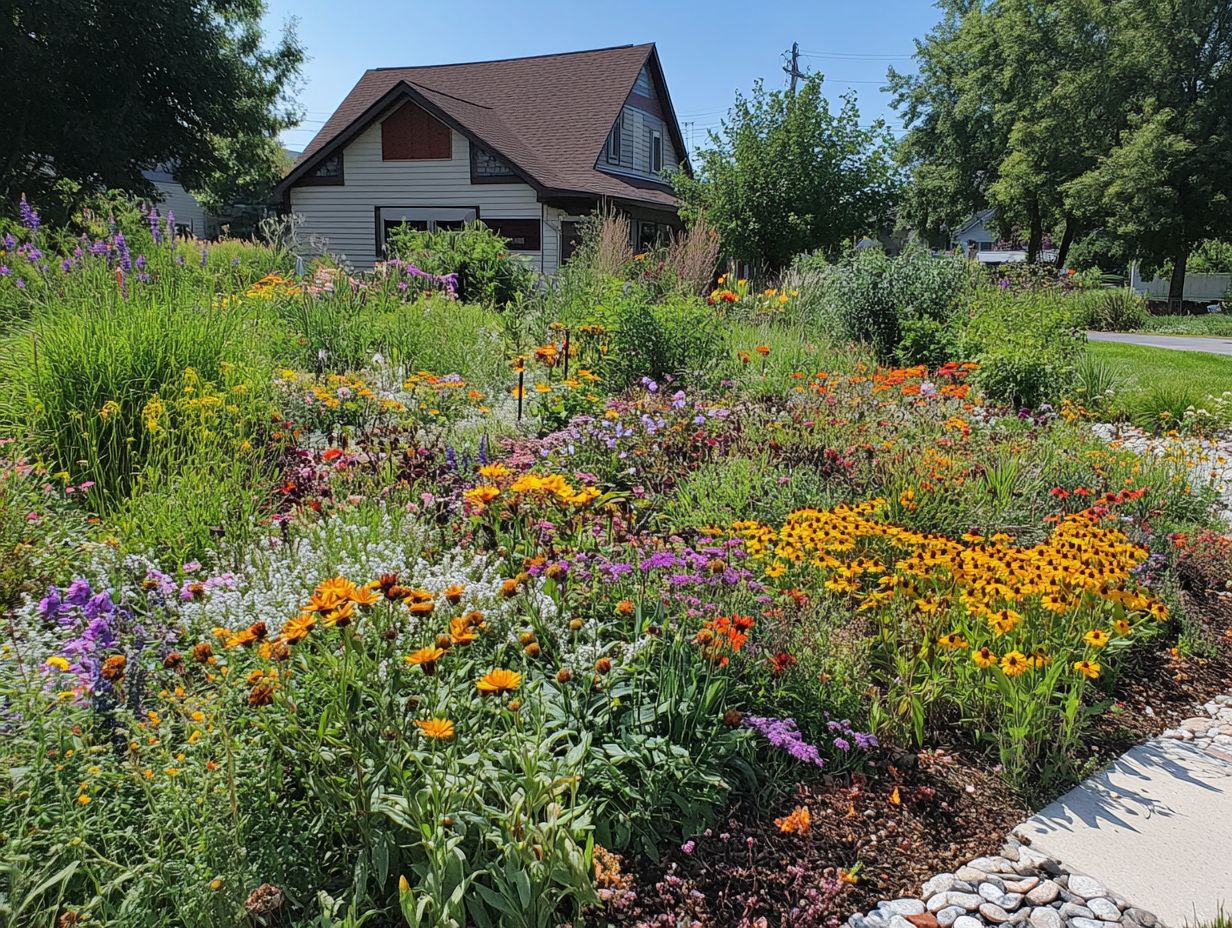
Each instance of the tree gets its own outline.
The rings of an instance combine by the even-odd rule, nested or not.
[[[900,146],[899,158],[911,174],[905,215],[933,239],[985,206],[994,207],[1001,236],[1009,238],[1017,228],[1027,230],[1028,261],[1038,261],[1046,232],[1064,224],[1060,261],[1080,228],[1080,217],[1064,196],[1062,188],[1092,166],[1116,129],[1108,122],[1121,119],[1121,107],[1112,104],[1116,89],[1105,73],[1108,4],[1100,0],[942,0],[943,20],[917,47],[918,75],[904,75],[890,69],[889,87],[909,129]]]
[[[679,173],[674,179],[683,218],[690,223],[703,213],[717,231],[725,252],[735,258],[772,269],[782,268],[798,255],[813,250],[833,251],[860,234],[875,234],[889,227],[898,185],[890,135],[881,121],[862,128],[854,96],[846,94],[836,114],[822,93],[822,78],[808,76],[796,91],[767,91],[759,81],[748,99],[740,94],[719,133],[709,133],[710,146],[698,154],[699,172],[695,179]]]
[[[260,20],[265,8],[261,0],[130,0],[124,3],[100,3],[95,0],[0,0],[0,136],[0,211],[11,210],[22,192],[50,210],[48,199],[67,182],[84,194],[110,188],[153,193],[141,171],[160,165],[172,165],[179,180],[209,203],[266,192],[279,177],[280,156],[271,139],[298,120],[289,97],[304,57],[290,23],[273,49],[264,46]]]
[[[899,143],[895,156],[909,177],[900,214],[901,221],[935,244],[948,243],[948,232],[988,205],[987,190],[996,165],[1008,145],[1008,132],[997,120],[990,96],[980,84],[979,71],[984,65],[991,36],[981,0],[941,0],[942,20],[924,39],[916,41],[917,74],[903,74],[890,67],[887,88],[893,95],[892,105],[901,111],[909,131]]]
[[[1170,301],[1182,300],[1189,256],[1199,242],[1232,234],[1232,47],[1232,5],[1226,0],[1118,0],[1113,9],[1118,25],[1108,65],[1118,83],[1132,90],[1134,116],[1099,163],[1068,187],[1071,199],[1106,214],[1108,228],[1126,243],[1133,254],[1155,268],[1171,263]]]

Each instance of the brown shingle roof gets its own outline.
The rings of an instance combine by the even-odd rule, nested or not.
[[[675,199],[664,185],[619,177],[595,169],[595,163],[638,74],[654,53],[653,43],[580,52],[450,65],[376,69],[367,71],[305,149],[296,166],[304,166],[348,131],[358,120],[380,116],[372,107],[400,91],[420,96],[471,135],[512,162],[528,179],[544,190],[616,197],[674,207]],[[672,133],[678,135],[673,116],[669,115]]]

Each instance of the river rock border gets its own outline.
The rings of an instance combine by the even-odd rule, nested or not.
[[[939,874],[925,883],[919,897],[882,901],[871,913],[851,915],[846,924],[851,928],[984,928],[988,926],[1019,925],[1040,928],[1156,928],[1160,924],[1154,915],[1139,909],[1092,877],[1068,871],[1062,863],[1040,854],[1017,839],[1010,836],[997,856],[978,857],[952,872]]]
[[[1163,732],[1163,737],[1192,743],[1225,761],[1232,762],[1232,695],[1219,695],[1201,708],[1207,715],[1196,715],[1181,722],[1178,727],[1169,729]]]

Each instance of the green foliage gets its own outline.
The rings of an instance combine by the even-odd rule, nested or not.
[[[1015,292],[986,287],[977,294],[960,337],[962,357],[977,361],[980,365],[974,381],[993,400],[1015,406],[1033,408],[1044,402],[1058,400],[1073,378],[1074,366],[1082,351],[1083,337],[1073,329],[1072,311],[1064,294],[1051,290]]]
[[[1086,330],[1128,332],[1139,330],[1148,318],[1146,301],[1127,287],[1122,288],[1089,290],[1075,294],[1071,299],[1075,308],[1075,325]]]
[[[720,132],[710,134],[710,147],[698,152],[698,177],[676,174],[674,181],[686,222],[692,223],[702,214],[718,234],[725,254],[772,270],[787,266],[796,255],[813,250],[834,251],[855,236],[877,232],[887,227],[898,181],[890,159],[891,139],[882,121],[862,128],[854,95],[845,95],[839,112],[833,113],[821,89],[821,77],[809,77],[797,92],[767,91],[759,81],[749,98],[739,95]]]
[[[500,308],[529,294],[538,279],[533,267],[525,260],[508,252],[506,240],[479,222],[472,222],[461,230],[419,231],[404,225],[390,233],[389,247],[391,255],[414,265],[424,272],[435,275],[457,274],[457,295],[460,300]]]
[[[951,338],[948,327],[967,296],[971,271],[969,263],[959,258],[935,258],[922,250],[911,250],[893,258],[876,249],[855,251],[833,270],[826,298],[829,304],[828,316],[835,321],[840,338],[868,344],[882,362],[897,358],[907,364],[924,363],[939,364],[951,358]]]
[[[289,26],[273,49],[263,43],[264,3],[193,0],[137,3],[118,10],[82,0],[71,0],[53,5],[22,0],[6,9],[0,44],[0,80],[7,89],[0,102],[0,120],[7,128],[0,140],[0,205],[11,211],[22,191],[61,218],[85,195],[112,187],[149,195],[154,191],[140,171],[158,164],[175,164],[177,175],[188,189],[201,192],[211,204],[235,196],[266,196],[280,176],[281,159],[270,139],[298,120],[289,100],[305,56]],[[73,186],[56,186],[59,178]]]

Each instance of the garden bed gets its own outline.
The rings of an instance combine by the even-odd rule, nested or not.
[[[458,302],[451,274],[394,260],[361,281],[326,261],[295,280],[292,256],[256,245],[172,241],[155,217],[79,244],[29,230],[12,250],[23,284],[0,277],[5,339],[0,384],[0,521],[6,637],[0,671],[8,781],[0,784],[0,833],[8,869],[0,909],[14,924],[141,919],[199,925],[521,925],[830,924],[997,845],[1013,824],[1129,743],[1182,717],[1229,678],[1225,584],[1232,573],[1232,547],[1214,520],[1215,493],[1176,455],[1145,456],[1101,442],[1053,382],[1077,355],[1066,294],[967,281],[968,268],[879,258],[836,288],[871,318],[890,311],[863,272],[924,291],[935,318],[898,320],[867,335],[882,352],[971,350],[981,358],[900,365],[859,346],[831,344],[813,309],[829,291],[727,288],[699,296],[669,263],[588,245],[554,290],[519,293],[519,312]],[[948,319],[959,297],[973,301],[956,340]],[[507,271],[477,294],[525,285]]]

